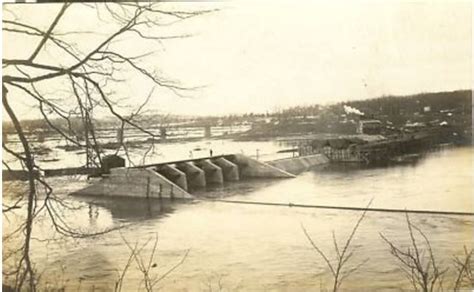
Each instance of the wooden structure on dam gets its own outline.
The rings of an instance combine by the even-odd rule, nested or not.
[[[435,150],[446,144],[453,144],[448,135],[444,133],[435,133],[425,132],[388,138],[381,136],[372,135],[370,140],[363,136],[349,135],[337,137],[323,138],[316,138],[300,141],[298,145],[299,156],[319,154],[323,154],[328,157],[331,162],[352,162],[370,164],[386,163],[391,161],[395,161],[404,156],[413,155],[417,155],[429,151]]]

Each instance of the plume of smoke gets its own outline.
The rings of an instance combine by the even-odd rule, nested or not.
[[[344,110],[346,114],[351,114],[362,115],[360,116],[364,115],[364,113],[357,109],[350,106],[344,105]]]

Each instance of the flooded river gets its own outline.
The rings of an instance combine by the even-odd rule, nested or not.
[[[35,227],[35,237],[41,239],[55,237],[54,241],[33,241],[33,254],[37,270],[43,272],[43,285],[49,282],[72,291],[82,290],[111,291],[131,255],[125,241],[132,246],[143,246],[141,253],[147,264],[157,235],[158,241],[151,275],[162,275],[185,258],[181,265],[156,285],[166,291],[297,291],[318,290],[332,287],[329,271],[323,260],[314,250],[303,233],[302,226],[307,230],[316,244],[333,260],[336,256],[333,243],[333,230],[339,245],[343,245],[361,212],[287,207],[232,204],[212,201],[180,202],[81,197],[68,197],[67,201],[80,209],[62,211],[68,223],[85,231],[122,226],[119,230],[96,237],[75,240],[62,238],[54,233],[46,219]],[[330,166],[305,172],[293,179],[242,181],[196,194],[200,198],[214,197],[248,201],[364,207],[373,198],[372,207],[474,212],[472,169],[473,148],[455,148],[431,154],[416,164],[379,168]],[[380,234],[403,246],[409,243],[409,235],[404,214],[368,212],[352,242],[356,250],[347,267],[368,261],[343,282],[342,288],[351,291],[400,291],[399,287],[411,288]],[[464,246],[473,248],[474,217],[412,214],[409,218],[428,236],[439,266],[449,267],[444,286],[448,288],[453,279],[452,256],[462,254]],[[84,179],[63,178],[51,180],[59,196],[64,196],[84,184]],[[136,291],[139,286],[143,286],[142,275],[133,261],[125,276],[123,291]],[[4,219],[7,231],[10,224]]]

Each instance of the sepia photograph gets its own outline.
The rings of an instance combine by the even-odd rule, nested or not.
[[[2,291],[124,291],[335,291],[418,291],[423,292],[474,291],[474,151],[472,135],[473,33],[473,1],[406,0],[304,1],[74,1],[3,1],[2,7]]]

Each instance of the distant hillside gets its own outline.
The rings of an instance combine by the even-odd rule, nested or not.
[[[260,137],[270,137],[293,134],[324,133],[355,133],[357,121],[361,119],[380,119],[384,126],[399,128],[407,124],[416,123],[434,125],[447,124],[460,128],[466,135],[470,135],[472,120],[472,93],[468,89],[450,92],[425,93],[407,96],[385,96],[372,99],[340,102],[327,106],[314,105],[293,107],[271,114],[271,121],[254,125],[253,129],[247,133],[247,138]],[[352,111],[346,112],[345,108],[350,107]]]
[[[403,96],[387,96],[366,100],[351,101],[339,103],[335,105],[340,107],[343,112],[342,105],[345,104],[358,109],[369,116],[378,116],[395,118],[396,116],[407,117],[415,115],[416,113],[431,112],[437,112],[451,110],[459,113],[472,114],[472,91],[468,90],[458,90],[460,91],[429,93],[423,93],[415,95]]]

